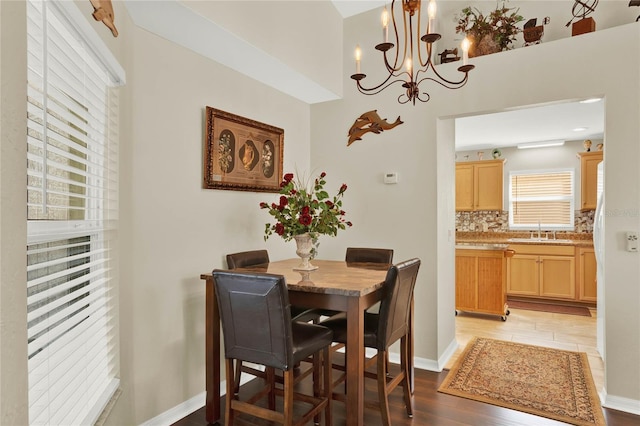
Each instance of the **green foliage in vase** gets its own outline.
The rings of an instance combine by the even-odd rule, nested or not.
[[[496,5],[496,9],[492,11],[487,15],[483,14],[479,9],[469,6],[464,8],[458,16],[458,23],[456,27],[456,33],[464,33],[478,43],[487,35],[491,36],[492,40],[499,46],[500,50],[507,50],[516,37],[523,30],[516,25],[525,19],[524,17],[518,14],[519,9],[506,7],[506,0]]]

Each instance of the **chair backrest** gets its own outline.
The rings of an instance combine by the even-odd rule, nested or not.
[[[228,269],[234,269],[269,263],[269,256],[267,250],[254,250],[252,251],[248,251],[230,254],[226,256]]]
[[[362,248],[348,247],[346,250],[345,261],[349,263],[354,262],[380,263],[391,264],[393,263],[393,249],[369,248]]]
[[[384,285],[384,295],[381,302],[378,319],[378,340],[376,349],[380,350],[384,350],[393,343],[405,335],[408,331],[410,308],[418,272],[421,262],[419,259],[415,258],[390,267],[387,273]]]
[[[213,277],[224,338],[225,357],[251,362],[287,371],[292,367],[293,349],[292,330],[288,294],[285,277],[278,275],[259,273],[248,273],[214,270]]]

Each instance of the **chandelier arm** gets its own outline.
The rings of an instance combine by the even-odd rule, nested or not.
[[[457,81],[453,81],[446,78],[441,75],[437,70],[435,66],[431,66],[432,71],[440,80],[446,84],[441,83],[444,87],[450,87],[446,85],[447,84],[454,86],[460,85],[460,88],[468,78],[468,71],[463,73],[464,75],[461,80]],[[426,77],[419,81],[427,79],[440,83],[441,82],[430,77]],[[424,69],[426,70],[419,70],[425,74],[429,68]]]
[[[417,33],[418,55],[419,62],[422,67],[426,66],[429,61],[430,63],[431,53],[429,48],[430,44],[426,43],[427,51],[427,62],[423,63],[420,45],[421,37],[420,38],[421,19],[422,13],[421,8],[421,4],[418,10],[418,20]],[[427,25],[427,33],[431,30],[429,29]]]
[[[450,89],[457,89],[462,87],[467,84],[468,78],[468,73],[466,73],[464,78],[457,82],[452,82],[448,80],[443,80],[443,81],[436,79],[432,77],[425,77],[417,82],[418,87],[424,80],[429,80],[439,84],[444,87]]]
[[[397,101],[401,104],[405,104],[409,102],[412,102],[414,106],[415,104],[415,100],[417,99],[421,102],[425,103],[429,101],[430,100],[430,96],[428,93],[424,92],[422,94],[426,95],[428,99],[423,99],[420,97],[420,93],[413,97],[409,97],[406,93],[404,93],[399,96],[398,95]],[[404,98],[405,100],[402,99]]]
[[[423,62],[421,54],[421,49],[418,49],[418,55],[421,67],[426,67],[427,70],[430,66],[433,67],[433,64],[431,58],[433,45],[430,43],[426,43],[425,41],[426,46],[427,60]]]
[[[391,67],[387,61],[386,52],[384,53],[385,59],[385,64],[389,72],[397,72],[402,68],[406,54],[406,33],[405,35],[404,52],[402,56],[403,58],[402,62],[398,65],[400,47],[398,30],[395,15],[395,0],[392,1],[391,8],[391,14],[394,31],[395,41],[396,41],[395,48],[395,54],[394,65]],[[404,12],[403,17],[404,19]]]
[[[357,83],[357,87],[360,92],[366,95],[374,95],[380,93],[388,87],[396,83],[404,83],[404,81],[399,79],[386,83],[388,82],[389,78],[384,82],[376,87],[366,88],[361,85],[359,81]]]

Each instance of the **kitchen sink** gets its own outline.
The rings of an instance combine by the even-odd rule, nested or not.
[[[528,237],[530,238],[509,238],[508,241],[511,242],[515,242],[538,243],[547,243],[551,244],[556,243],[572,243],[573,241],[574,240],[566,239],[558,239],[536,238],[532,238]]]

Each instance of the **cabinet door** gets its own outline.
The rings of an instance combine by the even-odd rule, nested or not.
[[[461,164],[457,164],[456,167],[455,183],[456,193],[456,211],[469,211],[473,210],[474,204],[474,185],[473,181],[474,177],[474,169],[473,165]]]
[[[504,260],[503,253],[499,253],[495,256],[491,257],[478,257],[478,268],[477,310],[488,313],[497,313],[504,312],[505,296],[505,289],[503,277],[503,264]]]
[[[597,301],[597,286],[596,277],[597,265],[594,250],[589,248],[581,248],[579,252],[579,300],[593,302]]]
[[[456,263],[455,270],[456,275],[455,277],[456,285],[455,289],[456,297],[456,309],[465,310],[475,310],[476,306],[477,270],[477,256],[458,254],[457,252],[455,263]]]
[[[474,177],[475,195],[475,201],[474,210],[502,210],[503,206],[503,162],[492,162],[485,164],[476,164]]]
[[[594,153],[589,153],[581,155],[581,210],[592,210],[596,208],[597,200],[597,165],[602,161],[603,157],[601,152]]]
[[[554,298],[575,299],[575,290],[576,286],[575,275],[575,257],[571,256],[552,256],[546,255],[540,257],[540,296]]]
[[[515,255],[507,260],[507,293],[511,295],[539,296],[539,256],[535,255],[530,255],[524,254],[520,255],[516,253]]]

